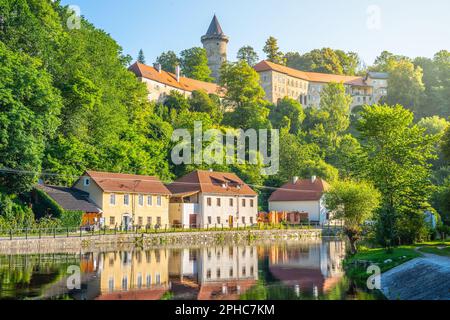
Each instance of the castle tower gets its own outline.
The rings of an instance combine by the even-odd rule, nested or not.
[[[202,36],[201,41],[207,53],[208,61],[208,65],[212,72],[211,76],[215,79],[215,83],[219,81],[220,69],[222,65],[227,59],[227,46],[229,39],[223,32],[223,31],[215,14],[206,34]]]

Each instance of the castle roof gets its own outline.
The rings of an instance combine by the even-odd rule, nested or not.
[[[359,76],[352,76],[329,74],[313,72],[307,72],[298,70],[284,66],[265,60],[254,66],[255,71],[259,72],[268,71],[274,71],[288,75],[293,77],[312,82],[324,83],[328,83],[332,82],[341,83],[352,85],[365,86],[364,78]]]
[[[207,31],[206,36],[223,36],[224,34],[216,15],[214,15],[214,16]]]

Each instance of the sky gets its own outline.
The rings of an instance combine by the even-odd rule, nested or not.
[[[277,38],[282,52],[296,51],[304,53],[314,49],[326,47],[357,52],[366,64],[370,65],[383,50],[412,57],[422,56],[431,57],[441,49],[450,50],[450,1],[446,0],[256,0],[85,0],[62,0],[62,4],[78,6],[82,15],[97,27],[106,31],[123,47],[124,53],[136,58],[140,48],[144,51],[147,63],[152,64],[161,52],[172,50],[178,53],[182,50],[196,46],[201,46],[200,37],[205,34],[214,14],[216,14],[226,35],[230,37],[228,48],[228,59],[232,61],[236,59],[236,54],[240,47],[247,45],[254,47],[261,59],[265,58],[262,48],[269,35]]]

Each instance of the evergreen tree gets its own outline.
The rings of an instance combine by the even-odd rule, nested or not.
[[[263,49],[263,51],[267,56],[267,60],[272,61],[270,62],[276,63],[281,65],[285,65],[285,59],[283,53],[279,50],[278,43],[277,39],[271,36],[272,37],[269,37]]]
[[[139,50],[137,61],[142,64],[146,64],[146,61],[144,53],[142,49],[140,49],[140,52]]]

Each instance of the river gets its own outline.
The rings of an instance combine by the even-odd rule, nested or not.
[[[253,243],[245,245],[232,245],[200,246],[183,248],[163,247],[148,249],[124,249],[108,251],[60,253],[24,255],[0,255],[0,299],[39,299],[126,300],[159,300],[164,299],[187,300],[250,299],[329,300],[363,300],[380,298],[378,294],[359,289],[345,276],[342,265],[345,254],[345,242],[338,240],[314,240]]]

